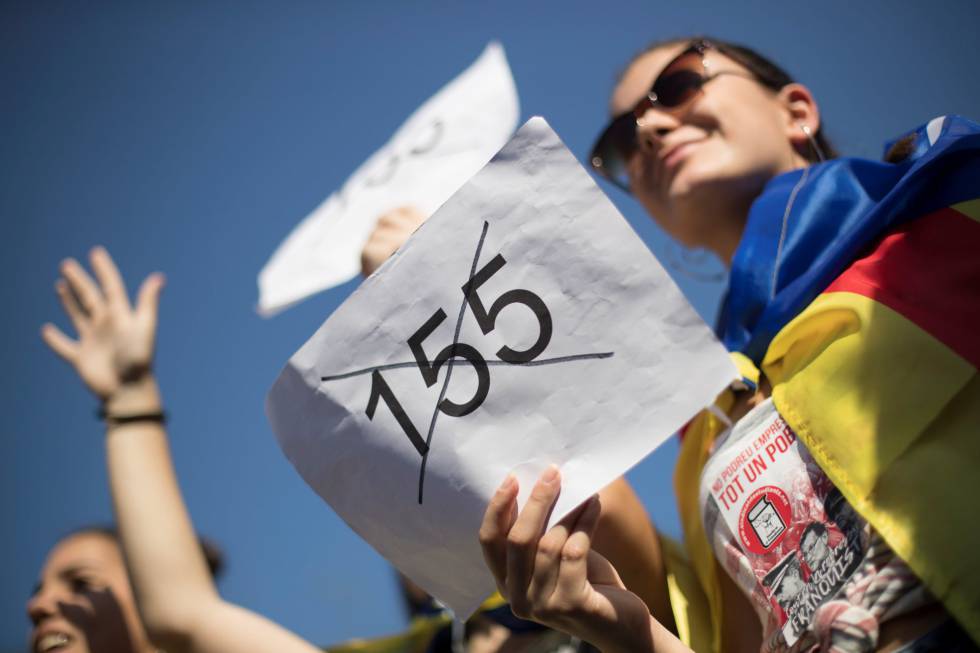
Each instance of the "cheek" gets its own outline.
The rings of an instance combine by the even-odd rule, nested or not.
[[[788,141],[781,125],[780,116],[767,106],[760,106],[757,111],[749,111],[750,107],[742,107],[740,112],[732,117],[732,124],[725,133],[726,141],[730,144],[733,167],[737,168],[744,174],[767,173],[771,174],[783,167],[791,156],[792,146]]]
[[[676,199],[684,198],[685,203],[701,206],[710,198],[709,204],[742,204],[759,194],[767,181],[778,172],[786,157],[770,133],[755,138],[752,130],[747,129],[738,133],[717,132],[694,152],[672,181],[670,195]]]
[[[638,201],[649,211],[654,208],[662,206],[664,200],[659,195],[653,169],[653,164],[649,157],[634,155],[627,165],[629,175],[631,191]]]
[[[672,186],[676,192],[687,190],[687,186],[694,187],[701,183],[715,181],[738,175],[740,157],[732,142],[726,140],[717,135],[709,137],[692,151],[691,155],[674,177]]]

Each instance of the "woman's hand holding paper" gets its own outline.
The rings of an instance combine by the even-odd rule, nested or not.
[[[551,466],[539,479],[521,512],[517,510],[518,481],[510,475],[495,493],[486,511],[479,535],[484,557],[500,591],[509,602],[516,616],[533,620],[584,639],[606,651],[670,651],[687,649],[652,617],[643,601],[627,589],[608,560],[592,549],[592,540],[602,510],[596,495],[545,532],[548,520],[560,492],[561,480],[557,468]]]

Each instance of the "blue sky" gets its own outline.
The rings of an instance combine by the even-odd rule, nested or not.
[[[614,77],[633,53],[655,39],[702,32],[747,43],[778,60],[816,93],[831,139],[844,154],[877,157],[883,141],[945,112],[980,118],[980,88],[973,70],[980,5],[967,1],[935,3],[853,2],[802,3],[500,2],[489,3],[279,2],[128,3],[6,2],[0,5],[0,219],[4,228],[2,303],[2,441],[0,495],[7,535],[0,542],[0,650],[20,650],[27,635],[23,604],[49,546],[73,526],[111,520],[96,403],[38,338],[38,326],[49,319],[66,326],[52,288],[61,258],[84,255],[97,242],[110,248],[132,289],[151,270],[166,272],[157,366],[168,409],[177,470],[198,529],[223,544],[229,561],[222,588],[225,597],[269,616],[317,644],[397,630],[403,622],[391,572],[305,485],[280,452],[263,413],[263,397],[283,364],[355,286],[356,281],[315,297],[268,321],[255,315],[256,274],[281,239],[399,126],[414,108],[469,64],[492,38],[504,44],[521,96],[522,119],[542,114],[581,160],[603,124]],[[669,443],[629,475],[658,525],[670,535],[679,531],[669,478],[676,447]],[[607,191],[652,250],[663,259],[680,260],[679,253],[633,203],[606,185]],[[723,283],[702,283],[676,263],[670,269],[702,315],[712,320]]]

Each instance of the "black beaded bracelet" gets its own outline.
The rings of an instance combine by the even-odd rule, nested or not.
[[[111,425],[119,425],[138,422],[155,422],[161,424],[165,424],[167,420],[166,412],[160,411],[127,415],[110,415],[103,406],[98,409],[97,416]]]

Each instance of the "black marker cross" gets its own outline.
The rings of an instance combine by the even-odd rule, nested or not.
[[[415,357],[415,362],[391,363],[321,377],[322,383],[368,374],[372,375],[372,390],[365,413],[373,420],[379,399],[383,400],[413,445],[422,457],[418,487],[418,503],[422,505],[426,465],[438,416],[441,411],[453,417],[462,417],[474,411],[483,403],[489,391],[490,379],[488,367],[501,365],[530,367],[579,361],[611,358],[615,352],[586,353],[542,359],[538,358],[548,346],[553,332],[553,326],[550,311],[538,295],[526,289],[514,289],[504,293],[487,309],[479,295],[479,288],[507,263],[499,253],[478,271],[479,259],[490,224],[485,220],[467,281],[462,287],[464,298],[458,313],[452,343],[437,354],[431,361],[423,349],[423,341],[448,317],[440,307],[407,341]],[[473,346],[458,342],[465,309],[469,306],[483,333],[487,334],[494,330],[497,317],[502,310],[512,304],[521,304],[530,309],[538,321],[539,334],[535,343],[525,350],[515,350],[505,345],[497,351],[498,360],[487,360]],[[437,382],[439,368],[447,363],[446,373],[424,440],[381,374],[382,370],[417,367],[429,388]],[[471,365],[477,373],[478,387],[472,398],[463,404],[458,404],[445,397],[455,364]]]

